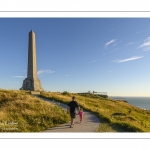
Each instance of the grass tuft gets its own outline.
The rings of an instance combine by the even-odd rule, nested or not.
[[[51,127],[64,123],[68,122],[69,120],[69,116],[62,108],[58,106],[42,100],[29,94],[30,93],[22,90],[6,90],[0,89],[0,132],[39,132]]]

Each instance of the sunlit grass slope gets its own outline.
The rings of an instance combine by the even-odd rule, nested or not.
[[[16,90],[6,90],[0,89],[0,132],[36,132],[43,131],[43,130],[69,121],[69,115],[60,107],[56,105],[51,104],[48,102],[39,99],[29,94],[28,92]]]
[[[61,93],[57,92],[56,93],[50,92],[42,92],[41,95],[43,97],[59,101],[67,104],[71,99],[72,95],[76,96],[76,100],[82,108],[83,108],[90,111],[95,113],[100,119],[101,124],[98,130],[100,132],[150,132],[150,115],[147,111],[133,106],[122,100],[112,100],[108,98],[102,98],[102,97],[91,94],[81,95],[77,94],[73,94],[66,92]]]

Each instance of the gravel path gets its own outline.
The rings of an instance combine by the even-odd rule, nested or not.
[[[87,111],[84,111],[84,117],[82,123],[80,123],[79,118],[79,117],[77,114],[75,121],[75,123],[73,127],[74,128],[70,128],[70,121],[67,123],[51,128],[48,129],[42,132],[96,132],[100,124],[100,122],[99,118],[92,113]],[[67,109],[67,105],[60,103],[58,103],[58,102],[43,98],[40,98],[46,101],[60,105],[62,108],[66,110]]]

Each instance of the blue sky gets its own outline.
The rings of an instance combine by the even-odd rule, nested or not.
[[[0,18],[0,88],[7,89],[19,89],[22,85],[23,81],[27,76],[27,66],[28,44],[28,34],[32,29],[36,35],[37,59],[38,77],[42,83],[42,87],[47,91],[57,91],[61,92],[65,91],[72,92],[86,92],[90,91],[103,92],[107,92],[108,96],[150,96],[150,66],[149,68],[150,60],[150,18]]]

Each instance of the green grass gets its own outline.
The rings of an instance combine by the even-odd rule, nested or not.
[[[105,98],[91,94],[81,95],[77,94],[73,94],[66,92],[61,93],[57,92],[42,92],[41,95],[43,97],[56,100],[67,104],[71,99],[73,95],[75,96],[77,101],[82,108],[90,111],[94,113],[99,117],[101,122],[98,132],[149,132],[150,130],[150,115],[147,111],[133,106],[124,101],[120,100],[112,100],[108,98]]]
[[[48,102],[44,101],[29,94],[29,92],[16,90],[6,90],[0,89],[0,132],[39,132],[51,127],[64,123],[68,122],[70,119],[68,114],[60,107],[56,105],[54,105]]]
[[[42,100],[29,94],[29,92],[20,90],[6,90],[0,89],[0,132],[40,132],[46,129],[68,122],[70,119],[68,114],[62,108],[58,106]],[[139,108],[133,106],[123,101],[119,100],[111,100],[107,98],[100,97],[92,94],[82,95],[77,94],[73,94],[66,92],[61,93],[57,92],[41,92],[41,96],[46,98],[55,100],[66,104],[72,99],[72,95],[76,97],[76,100],[83,109],[90,111],[94,113],[100,118],[100,125],[97,132],[150,132],[150,111],[143,110]]]

